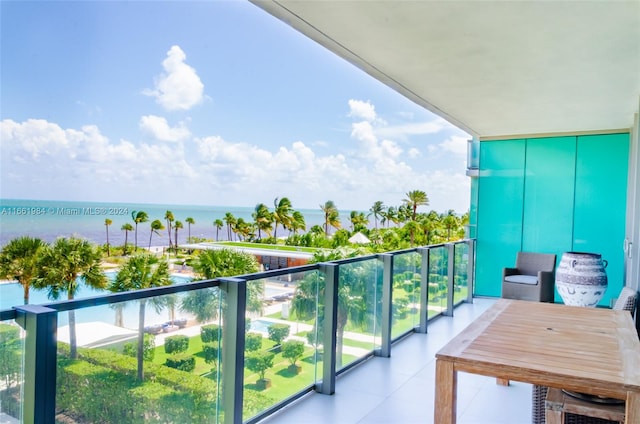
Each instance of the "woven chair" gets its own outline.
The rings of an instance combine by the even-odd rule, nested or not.
[[[549,254],[529,252],[517,252],[516,263],[515,268],[503,268],[502,289],[502,298],[524,300],[543,302],[554,302],[554,291],[556,258],[556,254]]]
[[[547,394],[548,388],[544,386],[533,385],[532,392],[532,424],[545,424],[545,401]],[[635,315],[638,299],[637,291],[625,286],[621,292],[612,309],[629,311],[633,316]],[[617,424],[617,422],[579,415],[571,414],[565,414],[565,424]]]

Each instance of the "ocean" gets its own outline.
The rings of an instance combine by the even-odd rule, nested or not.
[[[167,210],[172,211],[176,220],[182,221],[184,228],[178,232],[179,243],[186,243],[189,230],[185,219],[190,216],[196,222],[191,225],[191,236],[212,240],[227,240],[226,225],[217,232],[213,222],[217,219],[223,220],[226,213],[230,212],[236,217],[252,223],[254,207],[183,205],[85,202],[5,199],[0,199],[0,247],[4,245],[14,238],[25,235],[40,238],[50,243],[59,237],[80,236],[100,245],[106,243],[107,233],[104,219],[110,219],[113,223],[108,227],[110,245],[124,245],[125,232],[120,229],[126,222],[135,226],[131,216],[133,211],[145,211],[149,217],[149,222],[138,224],[138,246],[145,247],[149,245],[150,229],[150,222],[158,218],[166,226],[164,217]],[[319,209],[297,209],[304,215],[307,229],[324,223],[324,213]],[[156,246],[169,246],[167,229],[153,235],[151,245]],[[349,211],[341,211],[340,219],[344,228],[350,228]],[[128,243],[134,244],[135,232],[129,232]],[[279,226],[277,236],[284,236],[289,234]],[[272,210],[272,205],[267,205]]]

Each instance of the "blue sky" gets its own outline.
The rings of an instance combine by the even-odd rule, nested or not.
[[[469,208],[469,179],[465,175],[467,134],[418,106],[246,1],[153,2],[149,1],[1,2],[0,123],[0,198],[242,206],[271,205],[275,197],[290,197],[295,209],[314,208],[330,199],[342,210],[366,210],[377,200],[398,206],[409,190],[423,190],[430,196],[430,208],[440,212],[453,209],[462,214]]]

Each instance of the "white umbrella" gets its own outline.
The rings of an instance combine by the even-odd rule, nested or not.
[[[363,244],[370,243],[370,241],[365,235],[360,232],[359,232],[355,234],[350,238],[347,240],[351,243],[359,244]]]

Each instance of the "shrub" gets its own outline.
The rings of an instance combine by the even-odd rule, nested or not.
[[[215,324],[208,324],[210,325],[205,325],[201,327],[201,338],[203,343],[218,342],[221,336],[221,329],[219,325]]]
[[[143,353],[143,359],[146,361],[153,361],[155,354],[155,336],[151,334],[144,334]],[[123,347],[123,354],[133,357],[137,357],[137,341],[126,343]]]
[[[290,331],[290,326],[286,324],[276,323],[269,325],[268,330],[269,339],[273,341],[278,345],[281,344],[284,339],[289,335]]]
[[[192,372],[195,368],[195,358],[191,355],[174,355],[167,358],[165,362],[165,366],[187,372]]]
[[[164,349],[167,354],[170,354],[184,352],[189,349],[189,338],[184,335],[177,335],[171,336],[165,339]]]
[[[256,351],[262,348],[263,338],[261,334],[253,333],[247,333],[245,340],[245,351],[251,352],[252,351]]]
[[[260,374],[260,380],[264,380],[266,371],[273,366],[273,362],[275,354],[271,352],[260,351],[258,352],[253,352],[248,355],[245,360],[246,367],[251,371]]]
[[[322,345],[324,334],[324,328],[321,324],[321,326],[317,328],[315,324],[312,328],[312,330],[307,333],[306,336],[308,343],[312,345],[313,346],[318,347]]]
[[[304,353],[304,342],[295,340],[290,340],[282,343],[282,357],[289,360],[292,365],[296,365],[297,360],[301,358]]]
[[[217,341],[213,343],[203,344],[203,352],[204,358],[206,363],[215,363],[220,360],[221,360],[221,356],[222,352]]]

